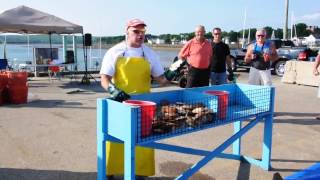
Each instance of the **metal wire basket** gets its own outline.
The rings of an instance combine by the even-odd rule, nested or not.
[[[147,108],[140,104],[132,105],[128,105],[138,107],[137,113],[135,115],[137,120],[136,127],[137,143],[149,142],[188,133],[229,123],[243,119],[248,119],[251,117],[256,116],[262,113],[270,112],[270,106],[271,90],[267,87],[260,87],[252,86],[252,88],[246,88],[249,86],[233,85],[229,85],[225,86],[219,86],[191,89],[163,92],[145,94],[132,96],[132,99],[138,102],[150,101],[154,103],[153,108]]]

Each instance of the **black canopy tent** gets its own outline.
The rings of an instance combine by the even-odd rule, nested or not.
[[[83,27],[72,23],[50,14],[45,13],[25,6],[18,6],[18,7],[8,10],[0,14],[0,32],[5,33],[16,33],[39,34],[48,34],[49,36],[50,50],[52,47],[51,38],[51,34],[74,34],[81,33],[83,36]],[[52,50],[51,52],[51,60],[52,58]]]

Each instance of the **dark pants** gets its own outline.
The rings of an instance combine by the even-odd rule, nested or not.
[[[186,88],[197,87],[207,86],[209,85],[210,73],[210,69],[200,69],[193,67],[190,66],[188,73],[187,79],[187,83]]]

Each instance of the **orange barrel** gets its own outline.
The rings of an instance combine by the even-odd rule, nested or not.
[[[21,86],[23,85],[11,85],[8,87],[9,99],[10,103],[15,104],[22,104],[27,103],[28,90],[28,86],[27,85]]]
[[[4,71],[0,71],[0,105],[2,105],[4,103],[5,99],[5,93],[4,93],[7,87],[8,81],[8,77],[6,72]]]
[[[145,137],[150,135],[152,130],[152,123],[156,110],[156,103],[150,101],[132,100],[127,100],[122,103],[124,103],[130,105],[132,105],[141,107],[141,122],[140,126],[141,132],[141,137]],[[139,124],[138,126],[138,131],[139,129]]]
[[[9,86],[14,85],[21,85],[26,86],[28,74],[27,72],[21,72],[7,71],[8,77],[8,84]]]
[[[206,94],[214,95],[218,97],[218,107],[217,109],[218,117],[216,118],[221,119],[225,119],[227,114],[228,101],[229,97],[229,92],[227,91],[210,90],[209,90],[204,92]]]
[[[9,96],[8,87],[4,87],[6,88],[2,89],[2,96],[1,94],[2,102],[3,104],[10,103]]]
[[[3,97],[2,93],[4,89],[1,89],[0,87],[0,106],[4,103],[3,100],[4,102],[2,95]]]
[[[7,86],[8,82],[8,76],[6,72],[4,71],[0,71],[0,89],[1,89]]]

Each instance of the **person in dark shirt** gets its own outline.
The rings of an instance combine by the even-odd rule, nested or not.
[[[214,28],[212,32],[213,38],[212,46],[213,50],[213,55],[211,59],[211,85],[215,85],[226,84],[227,82],[226,64],[227,64],[229,73],[228,80],[232,81],[233,77],[232,67],[231,64],[230,51],[229,46],[223,42],[222,43],[221,36],[221,29],[217,27],[215,28]]]

